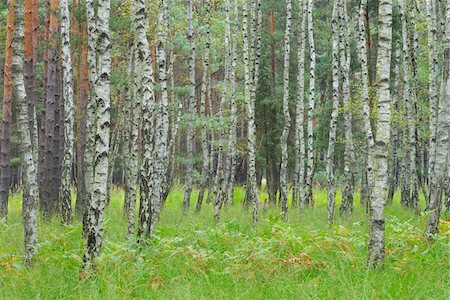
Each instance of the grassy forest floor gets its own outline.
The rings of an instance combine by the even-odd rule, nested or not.
[[[449,221],[442,222],[441,235],[434,244],[429,244],[423,235],[427,216],[417,216],[400,208],[397,197],[394,205],[386,209],[386,263],[383,269],[369,270],[366,265],[368,221],[363,209],[356,200],[354,215],[347,220],[337,218],[337,226],[327,227],[326,191],[315,191],[317,207],[301,216],[294,208],[290,210],[288,224],[281,221],[278,208],[261,209],[260,221],[255,228],[250,213],[243,212],[241,203],[224,210],[221,224],[214,226],[211,207],[206,205],[200,214],[189,212],[186,216],[181,211],[183,192],[177,189],[170,195],[151,245],[139,246],[133,241],[126,241],[126,222],[122,217],[123,194],[120,190],[114,192],[106,215],[104,243],[97,278],[80,279],[83,248],[80,221],[75,221],[73,225],[62,228],[58,219],[49,222],[39,221],[39,252],[34,268],[25,267],[22,261],[23,229],[21,222],[21,197],[15,194],[10,201],[10,217],[7,223],[0,221],[0,299],[128,299],[133,298],[186,299],[449,299],[450,274],[449,253]],[[243,190],[236,190],[236,200],[243,201]]]

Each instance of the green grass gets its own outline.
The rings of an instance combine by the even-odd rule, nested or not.
[[[366,267],[368,222],[365,212],[356,200],[354,215],[348,219],[337,219],[337,225],[329,228],[326,221],[326,191],[315,192],[317,207],[302,214],[290,208],[288,224],[281,221],[278,208],[261,209],[260,222],[255,226],[251,219],[251,213],[243,211],[240,203],[224,211],[221,223],[214,226],[211,207],[206,205],[200,214],[181,212],[183,194],[180,189],[171,193],[154,238],[150,245],[137,245],[135,241],[126,241],[126,223],[122,217],[123,193],[119,191],[113,192],[111,204],[106,213],[104,242],[101,257],[98,262],[98,275],[94,278],[80,279],[83,243],[81,237],[81,224],[77,220],[73,225],[63,228],[56,219],[51,222],[39,220],[39,253],[34,267],[28,268],[22,262],[23,228],[21,222],[21,197],[15,194],[10,201],[10,216],[8,222],[0,223],[0,299],[128,299],[132,298],[163,299],[449,299],[449,253],[448,224],[442,224],[442,234],[435,243],[428,243],[423,235],[427,216],[417,216],[404,210],[397,203],[386,209],[386,263],[382,269],[372,270]],[[242,201],[243,190],[236,190],[236,199]]]

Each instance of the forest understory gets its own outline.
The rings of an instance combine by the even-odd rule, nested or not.
[[[235,192],[236,205],[224,209],[221,223],[215,225],[211,205],[206,205],[200,213],[183,213],[181,208],[184,191],[179,187],[171,191],[152,240],[144,246],[126,237],[127,220],[123,218],[123,190],[114,189],[106,214],[102,255],[97,261],[98,271],[95,277],[87,277],[81,268],[83,254],[82,223],[75,217],[73,224],[62,227],[58,217],[49,221],[39,220],[39,250],[34,267],[27,267],[23,261],[21,194],[11,196],[9,221],[0,223],[0,299],[128,299],[133,298],[158,299],[449,299],[449,247],[450,221],[448,215],[442,215],[440,233],[433,244],[428,242],[424,234],[428,215],[424,213],[419,216],[400,207],[400,194],[395,195],[393,204],[386,207],[386,259],[382,268],[374,270],[367,267],[368,222],[365,210],[359,203],[359,193],[355,194],[354,214],[347,218],[337,218],[335,224],[330,227],[327,221],[326,190],[315,190],[316,206],[302,215],[297,208],[290,209],[288,223],[282,220],[279,209],[260,202],[260,220],[255,227],[250,212],[243,212],[244,191],[239,187]],[[341,196],[339,192],[336,200],[339,207]],[[194,190],[191,200],[195,199],[198,191]],[[268,196],[260,193],[260,200]]]

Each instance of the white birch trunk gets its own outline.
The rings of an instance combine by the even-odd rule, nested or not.
[[[289,109],[289,77],[290,55],[290,37],[291,33],[292,5],[290,0],[286,0],[286,25],[284,41],[284,62],[283,85],[283,111],[284,125],[281,138],[281,156],[280,179],[280,200],[282,208],[282,217],[285,222],[288,218],[288,196],[287,175],[288,153],[288,147],[287,142],[289,134],[291,119]]]
[[[68,4],[68,0],[60,0],[59,9],[60,7],[61,29],[61,42],[62,46],[61,53],[62,58],[63,78],[64,117],[64,154],[62,164],[62,170],[60,190],[60,197],[62,220],[62,224],[69,224],[72,220],[72,200],[71,196],[72,180],[72,164],[74,156],[73,146],[74,140],[74,112],[73,89],[73,74],[71,58],[70,22],[70,17]]]
[[[169,120],[169,112],[168,108],[169,102],[167,84],[167,76],[166,71],[167,69],[165,47],[167,40],[166,28],[168,28],[168,8],[166,0],[161,0],[160,3],[159,24],[158,29],[157,52],[157,60],[159,81],[161,92],[161,99],[157,116],[158,119],[155,137],[155,152],[154,167],[153,186],[151,202],[152,209],[152,213],[150,233],[154,233],[154,227],[159,218],[163,199],[163,179],[166,173],[166,161],[168,157]]]
[[[313,11],[313,4],[314,0],[308,0],[308,36],[310,51],[310,75],[309,100],[307,130],[307,152],[306,175],[306,182],[305,195],[300,205],[303,210],[307,204],[311,207],[314,207],[313,189],[314,155],[314,141],[313,122],[315,106],[315,78],[316,58],[314,36]]]
[[[450,36],[447,35],[445,42],[443,66],[443,83],[439,107],[437,136],[439,137],[436,144],[436,161],[434,175],[431,182],[430,191],[430,204],[429,206],[430,216],[427,222],[426,232],[430,239],[435,235],[439,233],[439,226],[442,204],[442,198],[445,191],[446,175],[450,177],[449,165],[450,133]],[[446,33],[450,32],[450,1],[448,1],[446,12]]]
[[[219,142],[217,175],[218,181],[217,190],[215,191],[214,212],[214,216],[215,222],[218,222],[220,218],[220,211],[222,207],[227,201],[227,156],[224,145],[225,141],[225,109],[228,90],[229,76],[229,68],[230,54],[231,54],[229,46],[230,28],[230,0],[225,0],[226,22],[226,26],[224,42],[225,55],[224,64],[224,73],[223,88],[220,102],[219,113],[220,135]]]
[[[209,154],[207,132],[206,100],[207,92],[207,88],[208,80],[210,48],[211,44],[210,27],[210,0],[206,0],[205,6],[206,20],[206,38],[204,54],[203,69],[201,92],[200,112],[200,116],[202,123],[201,132],[202,146],[201,144],[203,158],[202,165],[200,189],[197,201],[196,207],[196,211],[200,212],[203,201],[205,190],[207,186],[208,182],[209,162]]]
[[[388,147],[390,140],[390,111],[391,107],[390,82],[391,51],[392,41],[392,0],[381,0],[379,6],[379,43],[377,63],[378,105],[377,134],[375,140],[375,148],[373,170],[373,187],[369,213],[369,235],[368,256],[370,264],[376,266],[383,263],[385,254],[385,240],[384,236],[385,228],[385,224],[384,209],[387,190],[388,154],[389,150]]]
[[[352,117],[350,93],[350,82],[349,78],[350,70],[350,49],[348,21],[346,4],[346,0],[340,0],[340,13],[341,17],[340,28],[340,61],[342,69],[342,92],[344,111],[344,137],[345,141],[344,152],[344,186],[340,211],[340,216],[347,216],[351,214],[353,210],[354,184],[354,152],[353,145],[352,122]]]
[[[298,63],[297,86],[296,114],[295,129],[295,169],[293,189],[293,204],[301,203],[302,202],[304,182],[305,151],[304,132],[304,93],[305,89],[304,87],[305,55],[306,33],[306,24],[307,0],[299,0],[299,18],[301,21],[298,25],[298,33],[297,48]]]
[[[339,112],[339,39],[338,32],[339,28],[338,15],[338,4],[339,0],[335,0],[334,2],[332,18],[332,93],[332,108],[330,124],[329,138],[327,156],[327,164],[326,168],[328,187],[328,221],[331,225],[334,221],[335,199],[336,193],[334,174],[334,153],[336,141],[337,125],[337,120]]]
[[[23,43],[24,39],[24,4],[22,0],[15,0],[14,7],[14,30],[12,66],[13,84],[13,93],[16,101],[17,119],[17,125],[20,137],[20,144],[23,172],[23,182],[25,189],[23,196],[22,213],[24,228],[24,260],[27,265],[33,265],[33,260],[37,253],[37,223],[36,208],[39,198],[36,164],[33,155],[33,147],[30,134],[28,115],[28,103],[26,96],[23,73],[24,59]]]
[[[155,136],[154,123],[155,111],[153,64],[148,40],[146,35],[148,28],[147,11],[144,0],[135,0],[134,21],[136,55],[136,64],[135,71],[138,76],[137,85],[137,97],[141,98],[142,124],[142,163],[140,169],[140,198],[139,217],[138,236],[148,238],[152,236],[152,201],[153,181],[155,169],[153,153],[154,149],[154,134]]]
[[[426,4],[428,27],[428,40],[429,62],[428,78],[429,84],[428,88],[429,88],[430,126],[430,138],[429,143],[430,147],[429,154],[429,177],[431,181],[432,179],[435,165],[437,129],[438,119],[438,105],[437,82],[438,70],[437,47],[438,46],[437,39],[436,9],[436,0],[426,0]]]
[[[187,163],[186,170],[185,191],[183,204],[183,209],[185,212],[189,210],[191,193],[192,193],[193,179],[193,170],[194,166],[193,157],[193,150],[194,128],[193,128],[195,105],[195,87],[196,83],[195,76],[195,42],[193,20],[193,0],[189,0],[188,9],[188,39],[190,46],[189,73],[190,88],[189,89],[188,114],[188,119],[187,138],[186,136],[188,162]]]
[[[89,201],[86,224],[86,237],[84,253],[84,266],[88,268],[93,264],[94,259],[100,255],[103,237],[103,232],[104,214],[107,191],[106,193],[109,165],[108,157],[110,137],[110,81],[111,59],[111,46],[109,36],[110,0],[99,0],[97,10],[96,47],[95,47],[97,55],[95,67],[98,76],[96,79],[95,85],[90,87],[93,91],[95,101],[96,119],[94,125],[95,133],[92,192]],[[86,9],[94,9],[92,6]]]
[[[415,115],[414,111],[415,101],[415,93],[412,87],[413,85],[410,80],[411,72],[409,63],[408,40],[406,19],[404,7],[404,0],[399,0],[399,9],[401,17],[402,27],[403,62],[404,99],[406,108],[407,122],[407,137],[406,139],[408,144],[406,148],[408,152],[406,157],[404,159],[409,167],[406,171],[405,178],[406,183],[408,186],[407,191],[409,191],[408,195],[406,195],[406,203],[402,203],[411,209],[419,210],[418,203],[418,189],[417,182],[416,159],[416,148],[415,143],[416,139],[415,132]]]
[[[234,0],[234,13],[233,36],[232,42],[231,63],[231,72],[230,76],[231,86],[231,102],[230,107],[231,121],[229,137],[229,145],[228,149],[229,155],[229,199],[231,205],[235,204],[234,203],[234,187],[235,183],[236,163],[236,155],[237,133],[237,118],[236,95],[236,88],[237,82],[236,78],[237,58],[237,46],[238,40],[237,35],[239,28],[239,23],[238,4],[237,0]]]

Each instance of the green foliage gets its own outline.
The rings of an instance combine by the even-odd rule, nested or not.
[[[381,270],[371,270],[366,266],[367,244],[367,217],[362,207],[356,205],[354,215],[348,219],[338,219],[336,225],[328,227],[326,219],[326,191],[316,191],[317,207],[301,216],[291,209],[288,224],[281,221],[279,208],[262,208],[260,221],[255,227],[249,213],[243,212],[240,202],[225,210],[220,225],[214,225],[211,206],[207,206],[199,213],[182,214],[183,191],[177,189],[170,194],[154,239],[147,245],[126,240],[126,222],[122,217],[123,195],[121,191],[113,191],[111,205],[107,210],[105,222],[105,238],[96,278],[87,278],[81,271],[83,248],[80,221],[62,228],[57,218],[50,222],[39,220],[39,252],[35,266],[27,269],[22,262],[23,228],[21,224],[21,195],[14,195],[10,202],[10,216],[8,222],[0,221],[0,299],[129,299],[133,298],[162,299],[236,299],[443,299],[447,299],[449,278],[448,224],[442,224],[443,235],[430,245],[423,236],[426,215],[418,217],[400,208],[397,195],[395,205],[387,208],[386,233],[386,264]],[[244,196],[242,188],[235,191],[236,199],[241,202]]]

